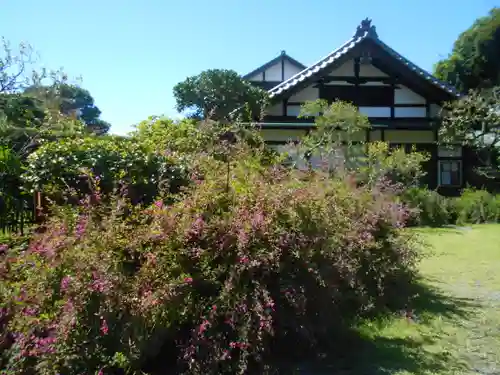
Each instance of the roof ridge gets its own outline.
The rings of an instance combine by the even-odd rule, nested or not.
[[[359,28],[351,38],[339,47],[313,64],[272,88],[268,92],[271,98],[285,91],[308,78],[319,71],[332,63],[353,48],[362,41],[368,38],[372,40],[388,53],[405,65],[411,70],[418,74],[434,85],[455,96],[459,97],[463,94],[452,85],[437,78],[433,75],[412,62],[396,51],[379,38],[373,26],[371,26],[370,20],[364,20],[365,24],[365,29]]]

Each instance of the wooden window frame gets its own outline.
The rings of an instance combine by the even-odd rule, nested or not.
[[[462,187],[463,183],[463,162],[462,158],[439,158],[437,162],[437,167],[438,171],[437,172],[438,186],[443,187]],[[458,184],[443,184],[442,179],[442,165],[445,163],[458,163],[458,167],[459,179]]]

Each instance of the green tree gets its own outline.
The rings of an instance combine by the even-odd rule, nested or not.
[[[314,168],[314,164],[319,163],[329,171],[338,173],[341,170],[346,170],[353,161],[355,159],[360,156],[361,148],[361,144],[356,142],[360,137],[370,126],[368,118],[360,113],[356,107],[350,103],[340,101],[336,101],[330,104],[324,99],[306,102],[302,107],[299,117],[314,117],[316,129],[307,136],[303,137],[297,148],[292,148],[294,153],[299,152],[295,159],[300,162],[303,157],[306,161],[310,168]]]
[[[94,99],[88,90],[73,84],[62,83],[54,86],[34,86],[29,88],[24,92],[38,98],[44,102],[46,106],[57,108],[63,115],[75,117],[81,121],[93,132],[99,134],[103,134],[108,132],[111,125],[104,120],[100,119],[101,111],[95,104]]]
[[[462,91],[465,92],[471,89],[484,88],[490,88],[500,84],[500,8],[496,7],[491,10],[487,16],[477,19],[470,28],[460,34],[458,38],[455,42],[451,53],[448,57],[438,62],[435,66],[434,73],[437,77],[449,82]]]
[[[261,89],[242,79],[235,71],[229,70],[212,69],[204,71],[198,75],[189,77],[185,80],[175,85],[173,90],[176,101],[176,107],[179,112],[188,111],[190,116],[202,119],[210,119],[220,121],[229,120],[236,114],[244,115],[247,118],[260,118],[263,109],[267,101],[267,93]]]
[[[22,127],[28,124],[38,124],[43,121],[45,114],[45,108],[43,102],[34,97],[18,93],[0,93],[0,113],[5,119],[5,120],[18,127]]]
[[[440,134],[442,142],[447,143],[458,143],[475,149],[482,166],[478,167],[478,172],[488,175],[495,175],[499,170],[498,152],[500,147],[500,87],[482,90],[471,90],[468,95],[458,100],[445,105],[441,121]]]

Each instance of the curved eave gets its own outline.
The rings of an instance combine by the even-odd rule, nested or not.
[[[270,98],[272,99],[288,92],[300,84],[314,77],[319,75],[326,69],[351,51],[364,40],[368,38],[373,41],[395,59],[422,78],[443,91],[452,98],[459,98],[464,95],[451,85],[435,77],[431,74],[416,65],[398,53],[378,38],[367,32],[360,37],[354,37],[349,40],[340,47],[332,52],[328,55],[309,67],[296,74],[287,80],[274,87],[268,91]]]

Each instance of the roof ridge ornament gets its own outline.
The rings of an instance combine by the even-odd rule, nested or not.
[[[354,37],[361,37],[365,35],[366,32],[368,37],[369,36],[374,38],[378,38],[378,35],[376,31],[376,27],[372,24],[372,20],[368,18],[363,19],[360,24],[359,26],[358,24]]]

